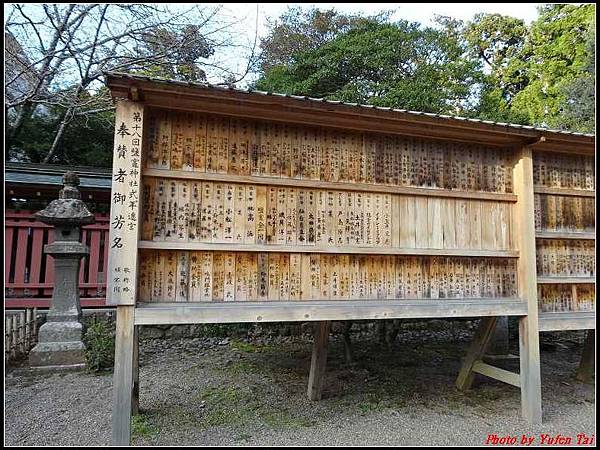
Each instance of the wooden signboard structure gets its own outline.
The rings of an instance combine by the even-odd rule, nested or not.
[[[521,388],[523,417],[532,424],[542,421],[538,334],[538,291],[539,255],[545,251],[540,234],[536,253],[536,213],[540,195],[557,194],[534,180],[538,152],[560,152],[593,161],[594,140],[592,136],[304,98],[247,91],[108,72],[106,79],[117,106],[116,117],[107,302],[117,306],[117,322],[113,409],[113,444],[129,444],[131,415],[137,404],[137,325],[165,324],[315,321],[315,342],[307,392],[312,400],[321,397],[329,324],[333,320],[464,317],[486,317],[459,374],[458,387],[468,387],[476,371]],[[497,316],[518,316],[520,325],[520,375],[483,363],[481,359]],[[565,272],[564,260],[548,262],[548,274],[587,275],[589,260],[588,246],[575,247],[584,259],[576,273]],[[593,295],[584,287],[575,291],[580,305],[593,309]],[[554,254],[566,259],[575,254],[551,243]],[[587,183],[586,173],[571,172],[571,182]],[[577,226],[590,223],[583,204]],[[537,233],[556,232],[547,226]],[[589,194],[589,184],[578,192]]]

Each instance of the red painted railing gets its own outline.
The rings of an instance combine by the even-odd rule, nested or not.
[[[49,307],[54,283],[53,258],[43,253],[43,246],[53,241],[53,227],[36,220],[31,212],[23,212],[7,211],[5,215],[5,308]],[[82,259],[79,282],[81,303],[83,307],[105,306],[106,285],[105,278],[109,248],[104,243],[108,241],[109,223],[109,214],[96,214],[96,223],[82,228],[82,242],[89,246],[90,254]]]

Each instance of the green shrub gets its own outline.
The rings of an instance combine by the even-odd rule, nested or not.
[[[84,335],[84,342],[86,346],[86,356],[89,370],[96,372],[104,370],[111,369],[114,365],[115,337],[114,322],[106,319],[99,319],[93,318],[88,326]]]

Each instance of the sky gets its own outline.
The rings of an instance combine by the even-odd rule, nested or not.
[[[345,13],[362,13],[366,15],[373,15],[383,10],[397,10],[391,15],[391,20],[403,19],[418,22],[425,26],[434,26],[433,20],[435,14],[450,16],[457,19],[469,20],[476,14],[481,12],[508,15],[522,19],[528,24],[537,18],[537,7],[541,3],[399,3],[364,3],[229,3],[222,6],[226,12],[241,20],[237,27],[239,31],[249,43],[254,40],[256,29],[258,38],[266,36],[267,30],[267,18],[277,18],[285,11],[288,6],[300,6],[307,8],[314,6],[320,9],[328,9],[332,8]],[[232,57],[229,63],[233,66],[241,62],[241,58]]]

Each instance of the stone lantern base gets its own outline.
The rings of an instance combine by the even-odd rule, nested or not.
[[[85,368],[86,364],[85,347],[82,341],[83,325],[79,322],[47,322],[39,328],[39,342],[31,351],[29,355],[29,363],[32,368],[38,368],[42,367],[47,368],[53,366],[68,366],[72,368]]]

